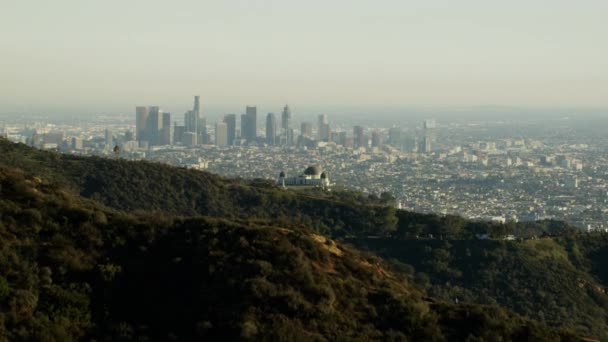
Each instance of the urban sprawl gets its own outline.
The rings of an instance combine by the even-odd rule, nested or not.
[[[570,129],[568,118],[551,129],[540,121],[532,128],[523,123],[502,120],[474,122],[426,119],[416,124],[401,125],[397,122],[387,127],[360,124],[347,126],[346,122],[330,122],[328,114],[321,114],[313,121],[294,121],[290,107],[285,105],[280,115],[270,113],[259,119],[256,106],[246,106],[244,115],[227,114],[209,126],[197,95],[191,108],[179,123],[173,120],[171,114],[155,106],[136,106],[134,119],[100,123],[94,119],[76,124],[44,122],[5,122],[1,134],[13,141],[23,142],[38,148],[83,155],[104,155],[135,160],[147,160],[209,171],[230,177],[259,178],[277,181],[280,173],[289,176],[297,176],[309,165],[318,165],[330,176],[333,184],[377,196],[388,191],[396,198],[398,207],[419,212],[460,215],[470,219],[505,222],[551,219],[563,220],[586,230],[606,230],[608,213],[608,158],[605,152],[608,147],[608,139],[600,135],[587,135]]]

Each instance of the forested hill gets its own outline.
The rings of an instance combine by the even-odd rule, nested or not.
[[[224,178],[210,173],[169,166],[163,164],[91,157],[80,157],[39,150],[20,144],[16,144],[0,139],[0,166],[24,170],[29,174],[62,183],[74,189],[84,197],[93,199],[113,208],[130,211],[134,210],[157,211],[185,216],[202,215],[234,219],[284,221],[292,226],[298,224],[313,228],[317,231],[334,235],[364,234],[371,235],[388,233],[396,228],[397,219],[394,208],[372,203],[359,194],[328,195],[320,192],[306,193],[282,191],[267,182],[256,182]]]
[[[293,228],[279,224],[241,223],[219,218],[199,217],[186,218],[159,213],[127,213],[104,207],[42,177],[29,176],[20,171],[0,169],[0,339],[59,341],[82,340],[194,340],[205,339],[291,341],[357,340],[474,341],[520,340],[577,341],[574,335],[547,327],[494,305],[453,304],[429,298],[413,284],[409,275],[395,269],[378,257],[363,253],[302,227]]]
[[[24,334],[38,328],[39,333],[96,336],[198,336],[219,336],[228,330],[235,332],[243,327],[244,317],[270,315],[271,319],[254,319],[254,336],[265,336],[275,330],[289,333],[308,331],[330,339],[328,323],[344,330],[344,336],[365,325],[369,338],[385,339],[393,335],[464,339],[469,331],[477,337],[495,329],[507,339],[524,334],[557,336],[545,325],[607,340],[608,299],[603,289],[608,285],[604,258],[608,253],[608,242],[605,235],[588,236],[558,221],[503,225],[468,221],[459,217],[428,215],[396,210],[390,206],[390,196],[375,197],[347,191],[321,192],[283,191],[264,181],[228,179],[212,174],[154,163],[66,155],[34,149],[0,139],[0,168],[6,183],[2,189],[2,238],[13,243],[3,259],[7,270],[19,263],[18,270],[2,273],[7,287],[5,298],[2,311],[29,303],[25,319],[16,311],[3,318],[8,332]],[[42,305],[42,277],[52,272],[55,296],[78,307],[63,308],[58,302]],[[55,331],[46,331],[63,325],[48,312],[39,315],[37,310],[57,308],[68,316],[84,310],[75,323],[72,315],[64,319],[74,324]],[[385,288],[406,306],[369,294]],[[322,301],[334,301],[333,297],[353,297],[328,311]],[[250,304],[253,294],[236,285],[260,286],[257,302]],[[331,239],[347,242],[385,258],[388,262],[344,245]],[[507,233],[541,240],[500,241]],[[413,322],[395,317],[419,309],[432,315],[415,313]],[[130,311],[120,303],[128,303],[132,298],[143,311]],[[164,326],[156,318],[179,317],[174,325]],[[330,290],[309,290],[307,283],[326,284]],[[206,306],[209,312],[192,311],[191,302]],[[330,312],[338,321],[312,314],[318,311]],[[165,312],[147,306],[160,299]],[[478,241],[475,234],[489,234],[494,240]],[[178,308],[180,295],[193,299]],[[465,321],[482,324],[477,331]],[[348,257],[330,252],[334,246]],[[308,269],[306,276],[298,274],[300,268]],[[307,312],[305,317],[293,316],[298,312]],[[267,304],[260,298],[274,298]],[[131,313],[121,317],[121,309]],[[256,242],[270,249],[256,247]]]

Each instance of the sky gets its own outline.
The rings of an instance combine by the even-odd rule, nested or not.
[[[534,0],[374,0],[263,0],[255,1],[219,0],[162,0],[0,0],[0,113],[41,111],[130,112],[137,105],[158,105],[178,112],[192,105],[192,95],[200,95],[203,106],[242,108],[248,104],[276,107],[277,112],[285,102],[296,106],[335,107],[446,107],[489,106],[608,108],[608,0]]]

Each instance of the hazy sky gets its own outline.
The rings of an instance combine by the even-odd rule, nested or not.
[[[240,108],[247,104],[270,105],[290,104],[368,106],[469,106],[480,105],[608,107],[608,1],[604,0],[457,0],[374,0],[179,1],[135,0],[0,0],[0,112],[38,110],[46,108],[94,108],[98,110],[130,111],[137,104],[157,104],[170,109],[190,106],[192,94],[200,94],[203,104],[228,105]]]

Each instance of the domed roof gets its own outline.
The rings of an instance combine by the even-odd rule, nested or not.
[[[321,174],[322,171],[320,167],[318,166],[309,166],[309,167],[305,169],[304,174],[307,175],[312,175],[316,176]]]
[[[280,177],[284,178],[285,176],[285,172],[283,171],[281,171],[279,177]]]
[[[324,172],[322,173],[321,174],[320,178],[322,179],[326,179],[327,177],[326,173]]]

